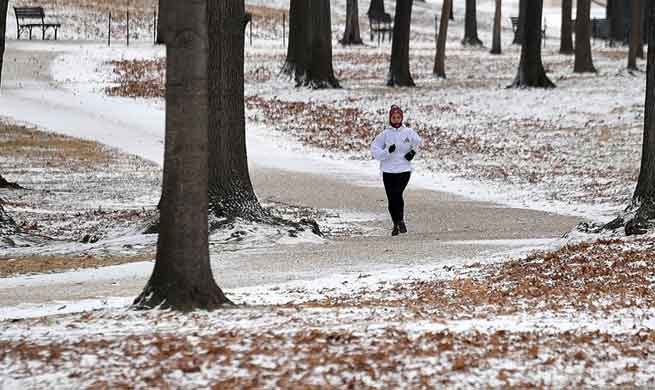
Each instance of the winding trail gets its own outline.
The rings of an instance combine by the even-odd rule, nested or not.
[[[339,210],[347,214],[380,216],[366,223],[372,235],[340,238],[321,244],[280,245],[262,250],[223,253],[211,262],[221,287],[232,288],[275,283],[297,279],[313,279],[341,273],[365,273],[389,268],[425,264],[445,264],[489,256],[505,251],[535,246],[559,237],[578,222],[578,218],[473,201],[444,192],[434,191],[416,184],[427,182],[427,178],[416,175],[407,193],[409,234],[396,238],[389,238],[385,195],[374,163],[326,160],[308,153],[295,153],[281,145],[262,128],[252,126],[248,131],[249,154],[254,185],[260,198],[323,209]],[[0,97],[0,115],[18,121],[31,123],[46,130],[94,140],[159,163],[163,154],[164,114],[161,107],[133,100],[110,98],[96,94],[78,94],[52,80],[48,67],[58,54],[46,45],[9,41],[5,61],[4,85]],[[0,306],[114,296],[136,296],[150,274],[151,262],[126,268],[125,272],[107,272],[103,269],[79,271],[66,274],[0,279]],[[64,51],[71,48],[62,43],[59,47]]]

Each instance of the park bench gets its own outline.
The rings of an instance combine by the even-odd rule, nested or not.
[[[522,40],[520,36],[518,36],[519,32],[519,18],[517,17],[510,17],[510,18],[512,25],[512,29],[515,35],[514,41],[518,43],[522,43]],[[546,26],[544,25],[541,31],[542,37],[545,46],[546,37]]]
[[[54,39],[57,40],[58,30],[62,25],[59,23],[45,23],[45,13],[43,7],[14,7],[17,23],[17,39],[20,39],[20,37],[24,31],[28,31],[30,41],[32,38],[32,30],[35,28],[41,28],[42,32],[42,39],[45,39],[45,34],[48,29],[54,29]]]
[[[379,37],[378,38],[378,43],[380,43],[380,37],[384,41],[387,34],[390,42],[392,39],[393,28],[391,15],[388,13],[377,15],[369,15],[370,36],[370,40],[373,41],[375,36]]]

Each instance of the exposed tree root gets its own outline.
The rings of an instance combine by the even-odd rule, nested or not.
[[[204,278],[203,283],[187,283],[183,280],[177,279],[175,275],[170,275],[154,274],[151,278],[144,290],[135,300],[133,304],[133,308],[139,310],[164,309],[171,309],[186,312],[198,309],[207,310],[214,310],[232,306],[236,305],[229,300],[215,282],[211,276]]]
[[[642,235],[655,230],[655,203],[648,202],[640,205],[635,203],[628,208],[621,214],[611,221],[605,224],[595,224],[581,223],[576,229],[581,232],[597,234],[605,232],[616,232],[622,229],[625,236]]]

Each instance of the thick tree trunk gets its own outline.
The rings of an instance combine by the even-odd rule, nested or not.
[[[525,16],[528,4],[528,0],[519,0],[519,11],[517,31],[514,35],[513,44],[521,45],[523,42]]]
[[[447,35],[449,20],[449,11],[452,5],[452,0],[443,0],[441,15],[439,26],[439,30],[437,38],[435,61],[433,72],[438,78],[446,78],[445,65],[445,56]]]
[[[465,23],[465,35],[461,43],[465,45],[471,45],[480,46],[484,43],[478,38],[477,27],[477,17],[476,4],[477,0],[466,0]]]
[[[163,15],[166,15],[164,8],[166,0],[158,0],[157,26],[156,39],[156,44],[165,44],[164,40],[165,24]]]
[[[574,52],[572,33],[573,28],[572,23],[572,0],[562,0],[562,8],[561,29],[560,52],[562,54],[573,54]]]
[[[501,38],[502,28],[501,22],[502,18],[502,0],[495,0],[495,9],[494,22],[492,43],[491,54],[501,54],[502,52]]]
[[[519,67],[517,75],[511,87],[532,87],[551,88],[555,86],[547,76],[544,69],[541,56],[541,29],[543,6],[543,0],[530,0],[530,7],[526,7],[524,21],[522,21],[524,28],[524,34]],[[527,1],[521,0],[521,4],[527,4]]]
[[[283,68],[283,72],[289,75],[293,75],[297,86],[307,86],[314,89],[329,88],[340,88],[339,84],[334,74],[332,63],[332,50],[330,0],[290,0],[290,32],[287,59]]]
[[[642,21],[642,7],[641,0],[632,0],[631,9],[632,7],[632,16],[630,36],[630,43],[628,59],[628,69],[633,70],[637,70],[637,59],[639,52],[639,47],[643,48],[642,43],[641,29],[643,24]]]
[[[341,45],[359,45],[363,44],[360,34],[359,16],[358,9],[358,0],[347,0],[346,18],[346,22],[344,35],[340,41]]]
[[[5,47],[6,25],[7,14],[8,4],[8,0],[0,0],[0,88],[2,84],[2,74],[3,62]]]
[[[610,32],[612,40],[621,43],[625,43],[626,38],[625,29],[625,5],[624,0],[613,0],[610,2],[608,2],[609,16],[610,26]]]
[[[591,29],[590,24],[590,0],[577,0],[576,23],[575,54],[574,73],[596,72],[593,64],[590,38],[590,33]]]
[[[368,17],[379,17],[385,15],[384,0],[371,0],[370,3],[369,9],[367,13]]]
[[[244,96],[244,59],[245,29],[250,17],[246,14],[243,0],[208,1],[209,37],[209,91],[208,95],[209,105],[208,139],[209,153],[209,200],[210,210],[217,218],[224,218],[231,222],[238,217],[248,220],[257,220],[262,218],[264,212],[254,192],[249,174],[246,145]]]
[[[167,61],[166,102],[166,133],[164,159],[164,187],[161,207],[160,228],[155,266],[152,274],[142,293],[134,302],[135,307],[147,309],[159,307],[179,310],[214,309],[230,303],[213,278],[209,260],[207,212],[208,208],[208,152],[207,148],[208,132],[208,56],[207,1],[182,2],[166,0],[166,12],[175,17],[165,17],[171,23],[166,23]]]
[[[410,38],[411,14],[414,0],[396,0],[396,4],[391,59],[389,73],[387,77],[387,86],[398,86],[412,87],[416,86],[410,73],[409,60]]]

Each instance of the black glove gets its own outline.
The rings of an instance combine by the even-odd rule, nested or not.
[[[393,152],[397,149],[396,148],[395,144],[394,144],[390,146],[388,150],[390,154],[391,153],[395,153]]]
[[[409,150],[411,151],[409,152],[404,156],[406,160],[411,161],[412,161],[416,154],[417,153],[413,150]]]

